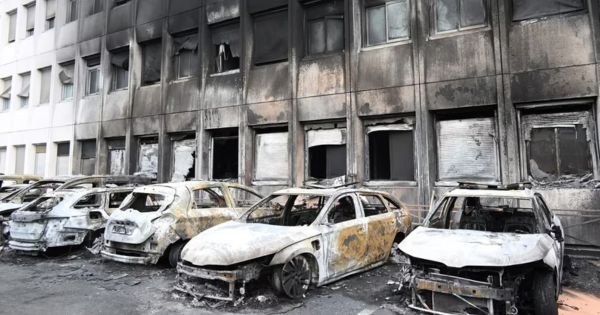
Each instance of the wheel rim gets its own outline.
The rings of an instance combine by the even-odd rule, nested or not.
[[[301,298],[308,289],[310,283],[311,273],[310,266],[307,260],[302,256],[296,256],[282,267],[282,281],[281,286],[287,296],[294,298]]]

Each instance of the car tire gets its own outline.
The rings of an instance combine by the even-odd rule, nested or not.
[[[168,260],[169,264],[172,268],[176,268],[178,263],[181,259],[181,252],[184,246],[185,246],[185,242],[177,242],[170,247],[168,255]]]
[[[274,270],[272,277],[272,285],[277,294],[293,299],[298,299],[303,298],[310,285],[312,276],[312,272],[310,264],[307,258],[302,255],[297,255],[283,265]]]
[[[556,292],[556,286],[552,272],[535,272],[532,283],[533,301],[534,315],[558,315],[558,308]]]

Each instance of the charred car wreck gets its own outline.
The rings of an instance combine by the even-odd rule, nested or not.
[[[184,247],[178,267],[178,282],[175,289],[199,298],[207,298],[235,302],[245,294],[247,283],[262,277],[269,279],[276,292],[290,298],[302,298],[311,284],[319,286],[335,281],[346,276],[382,265],[387,259],[394,241],[402,239],[410,230],[411,222],[402,205],[387,193],[353,189],[296,189],[277,191],[254,206],[238,220],[225,223],[210,229],[195,237]]]
[[[410,308],[435,314],[506,314],[529,313],[537,315],[547,315],[558,314],[557,300],[560,288],[564,243],[561,223],[548,208],[540,195],[528,189],[520,189],[477,187],[471,185],[451,191],[431,210],[422,226],[418,228],[399,245],[399,249],[407,257],[403,276],[411,293]]]
[[[242,185],[218,182],[191,181],[180,183],[158,184],[137,188],[123,203],[120,209],[114,212],[109,219],[105,233],[105,242],[101,253],[104,258],[125,263],[148,264],[156,264],[162,256],[175,268],[179,259],[181,250],[188,240],[205,230],[218,224],[238,218],[242,214],[253,204],[263,198],[254,190]]]

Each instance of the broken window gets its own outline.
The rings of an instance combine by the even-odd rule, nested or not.
[[[435,0],[435,28],[438,33],[457,31],[487,25],[487,0]]]
[[[498,157],[496,141],[496,131],[495,122],[493,117],[457,119],[440,120],[436,122],[437,138],[438,178],[441,181],[482,180],[495,182],[498,177]]]
[[[19,175],[23,175],[24,174],[25,154],[25,148],[24,144],[19,146],[15,146],[15,174]]]
[[[238,177],[238,141],[237,128],[235,131],[219,133],[212,138],[212,179],[234,179]]]
[[[21,82],[21,90],[18,94],[20,101],[20,107],[23,108],[28,106],[29,104],[30,84],[30,80],[31,76],[29,71],[26,73],[20,74]]]
[[[288,59],[288,10],[286,8],[278,10],[253,15],[253,32],[254,36],[253,51],[253,61],[255,65],[260,65],[285,61]]]
[[[12,86],[12,77],[2,78],[2,90],[0,90],[1,91],[0,98],[2,98],[2,111],[6,111],[10,109],[10,105]]]
[[[123,202],[123,209],[132,209],[136,210],[141,213],[154,212],[164,209],[170,205],[173,200],[173,196],[166,196],[161,194],[143,193],[131,193]]]
[[[151,175],[151,177],[156,178],[158,173],[158,152],[159,146],[157,137],[150,137],[146,138],[141,138],[139,141],[139,152],[138,159],[137,172],[144,174]]]
[[[50,102],[50,98],[51,80],[51,67],[47,67],[39,70],[40,74],[40,104],[46,104]]]
[[[89,15],[92,15],[100,12],[103,11],[104,7],[104,0],[91,0],[91,3]]]
[[[78,5],[77,0],[67,0],[67,6],[66,23],[69,23],[78,19]]]
[[[8,42],[10,43],[15,41],[16,37],[17,12],[18,11],[14,10],[12,11],[7,13],[8,17]]]
[[[101,56],[97,55],[92,57],[86,58],[87,71],[86,80],[86,95],[91,95],[98,94],[100,90],[102,78],[101,79],[100,64],[100,57]]]
[[[331,208],[327,215],[327,219],[329,223],[334,224],[340,223],[356,219],[356,214],[355,205],[352,196],[344,196],[339,198],[333,203]]]
[[[221,188],[215,187],[210,188],[206,188],[193,190],[194,200],[196,204],[196,208],[200,209],[207,208],[222,208],[227,207],[227,205],[223,192]]]
[[[369,172],[369,180],[376,180],[415,181],[414,146],[414,138],[412,126],[407,124],[398,124],[396,125],[386,125],[367,127],[368,139],[368,148],[369,154],[368,158]]]
[[[174,44],[174,60],[175,78],[178,79],[191,77],[196,75],[199,67],[198,42],[198,33],[181,36],[173,38]]]
[[[346,128],[341,129],[307,130],[308,161],[308,176],[317,179],[322,179],[338,177],[346,174]]]
[[[531,113],[523,116],[524,137],[527,158],[528,174],[536,180],[547,181],[553,181],[573,177],[582,177],[593,173],[593,131],[591,114],[587,111],[575,111],[577,112]]]
[[[172,137],[172,156],[171,167],[172,173],[171,182],[180,182],[190,180],[195,177],[196,144],[196,140],[194,135],[188,135],[186,136]]]
[[[213,72],[216,73],[221,73],[233,70],[239,69],[240,65],[240,54],[241,50],[240,39],[240,23],[238,18],[234,20],[216,24],[210,26],[211,41],[213,46],[213,54],[212,56],[214,61]]]
[[[68,100],[73,98],[73,93],[74,87],[73,83],[74,69],[74,60],[69,62],[60,64],[61,70],[59,73],[59,79],[61,83],[62,88],[61,89],[61,100]]]
[[[229,189],[237,207],[240,208],[249,207],[255,204],[263,198],[255,193],[249,190],[237,187],[229,187]]]
[[[5,147],[1,147],[0,150],[0,173],[4,173],[6,168],[6,162],[7,148]],[[1,182],[0,185],[1,187]]]
[[[125,138],[118,138],[114,139],[107,140],[108,154],[108,169],[110,175],[125,175],[125,165],[124,167],[125,160]]]
[[[314,55],[342,51],[344,48],[344,1],[330,1],[321,1],[314,5],[306,7],[306,28],[307,55]]]
[[[288,131],[285,132],[277,132],[257,133],[255,137],[255,149],[254,172],[254,179],[259,181],[278,180],[288,180],[288,150]]]
[[[90,194],[86,195],[79,199],[73,207],[73,208],[77,209],[94,208],[98,208],[101,206],[102,202],[102,194],[95,193],[97,194]]]
[[[129,71],[129,50],[130,49],[126,48],[115,51],[110,52],[111,64],[112,79],[111,84],[111,90],[115,91],[116,90],[126,89],[128,87]]]
[[[124,4],[130,1],[131,0],[114,0],[114,5],[117,6]]]
[[[287,226],[298,226],[311,224],[317,217],[324,205],[328,202],[329,196],[309,195],[278,195],[274,194],[259,202],[247,216],[247,223],[260,223]]]
[[[399,1],[389,1],[382,3],[379,1],[365,1],[368,6],[365,10],[366,16],[367,45],[376,45],[406,39],[410,37],[410,4],[409,0],[401,0]]]
[[[151,85],[160,82],[161,78],[161,57],[162,43],[161,39],[156,39],[141,44],[142,52],[142,85]]]
[[[45,174],[46,151],[46,145],[35,145],[35,163],[34,174],[38,176],[44,176]]]
[[[57,150],[56,171],[56,175],[68,175],[69,173],[69,164],[70,148],[70,144],[67,142],[63,143],[58,143],[57,146]]]
[[[81,156],[80,173],[83,175],[91,175],[95,174],[96,154],[96,140],[85,140],[80,142],[81,146]]]
[[[585,6],[583,0],[517,0],[519,1],[512,0],[512,17],[513,21],[518,21],[535,18],[584,10]]]
[[[364,212],[365,217],[373,216],[381,214],[387,213],[388,211],[385,205],[379,196],[375,195],[369,195],[361,193],[359,195],[359,199],[362,205]]]
[[[25,6],[26,10],[26,37],[33,35],[35,27],[35,11],[36,7],[35,2],[31,2],[33,3],[28,4]]]
[[[108,208],[113,209],[119,208],[122,203],[125,199],[130,193],[131,192],[113,192],[115,193],[110,193],[109,198],[109,203]]]
[[[56,7],[56,0],[46,0],[46,4],[45,29],[48,30],[53,29],[54,27]]]

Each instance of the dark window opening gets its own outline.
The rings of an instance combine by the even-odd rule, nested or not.
[[[80,173],[83,175],[95,175],[96,153],[96,140],[86,140],[81,142],[81,158]]]
[[[414,140],[412,131],[377,131],[369,133],[369,167],[371,180],[396,180],[413,181],[415,172],[414,159]]]
[[[142,85],[151,85],[160,82],[161,78],[161,69],[162,43],[161,39],[157,39],[149,42],[142,43]]]
[[[410,38],[410,4],[409,0],[401,0],[399,1],[389,1],[383,4],[365,8],[366,20],[367,45],[376,45]]]
[[[126,48],[121,50],[110,52],[112,77],[111,86],[111,90],[119,90],[128,88],[129,70],[129,50],[130,49]]]
[[[69,23],[78,19],[78,5],[77,0],[68,0],[67,4],[67,8],[66,23]]]
[[[240,65],[240,54],[241,50],[240,39],[240,26],[239,19],[237,19],[232,22],[220,23],[210,27],[211,42],[214,48],[212,57],[214,61],[213,72],[218,73],[239,69]]]
[[[512,0],[512,17],[513,21],[518,21],[542,17],[573,12],[585,10],[584,0],[517,0],[519,1]]]
[[[168,200],[165,195],[158,194],[142,193],[132,193],[123,203],[123,209],[133,209],[143,213],[150,212],[155,212],[159,210],[164,207],[168,206]]]
[[[306,25],[306,45],[307,55],[315,55],[336,52],[344,50],[344,1],[320,1],[313,5],[305,7]]]
[[[131,0],[114,0],[114,6],[118,6],[126,3],[130,1]]]
[[[100,194],[90,194],[81,198],[81,199],[72,207],[76,209],[93,208],[99,208],[101,204],[102,200],[102,195]]]
[[[114,209],[119,208],[121,204],[130,193],[131,192],[116,192],[114,193],[110,193],[109,198],[109,203],[108,208],[112,208]]]
[[[93,15],[102,11],[103,11],[104,7],[104,0],[92,0],[91,3],[89,14],[89,15]]]
[[[212,169],[212,179],[233,179],[238,177],[238,140],[237,129],[234,135],[219,135],[213,137],[213,146]]]
[[[36,7],[35,2],[26,6],[27,15],[26,16],[26,36],[30,36],[33,35],[35,27],[35,15]]]
[[[253,32],[254,36],[253,51],[253,61],[255,65],[262,65],[272,63],[287,61],[288,57],[288,10],[286,9],[259,14],[253,16]]]
[[[185,36],[179,36],[174,38],[174,66],[176,79],[186,78],[196,76],[198,71],[199,66],[198,43],[198,35],[195,33]]]
[[[437,33],[442,32],[460,31],[460,30],[483,26],[487,25],[487,0],[436,0],[435,7],[435,24]]]
[[[313,178],[320,179],[332,178],[342,176],[346,174],[346,144],[340,145],[325,145],[310,147],[309,150],[309,176]]]

